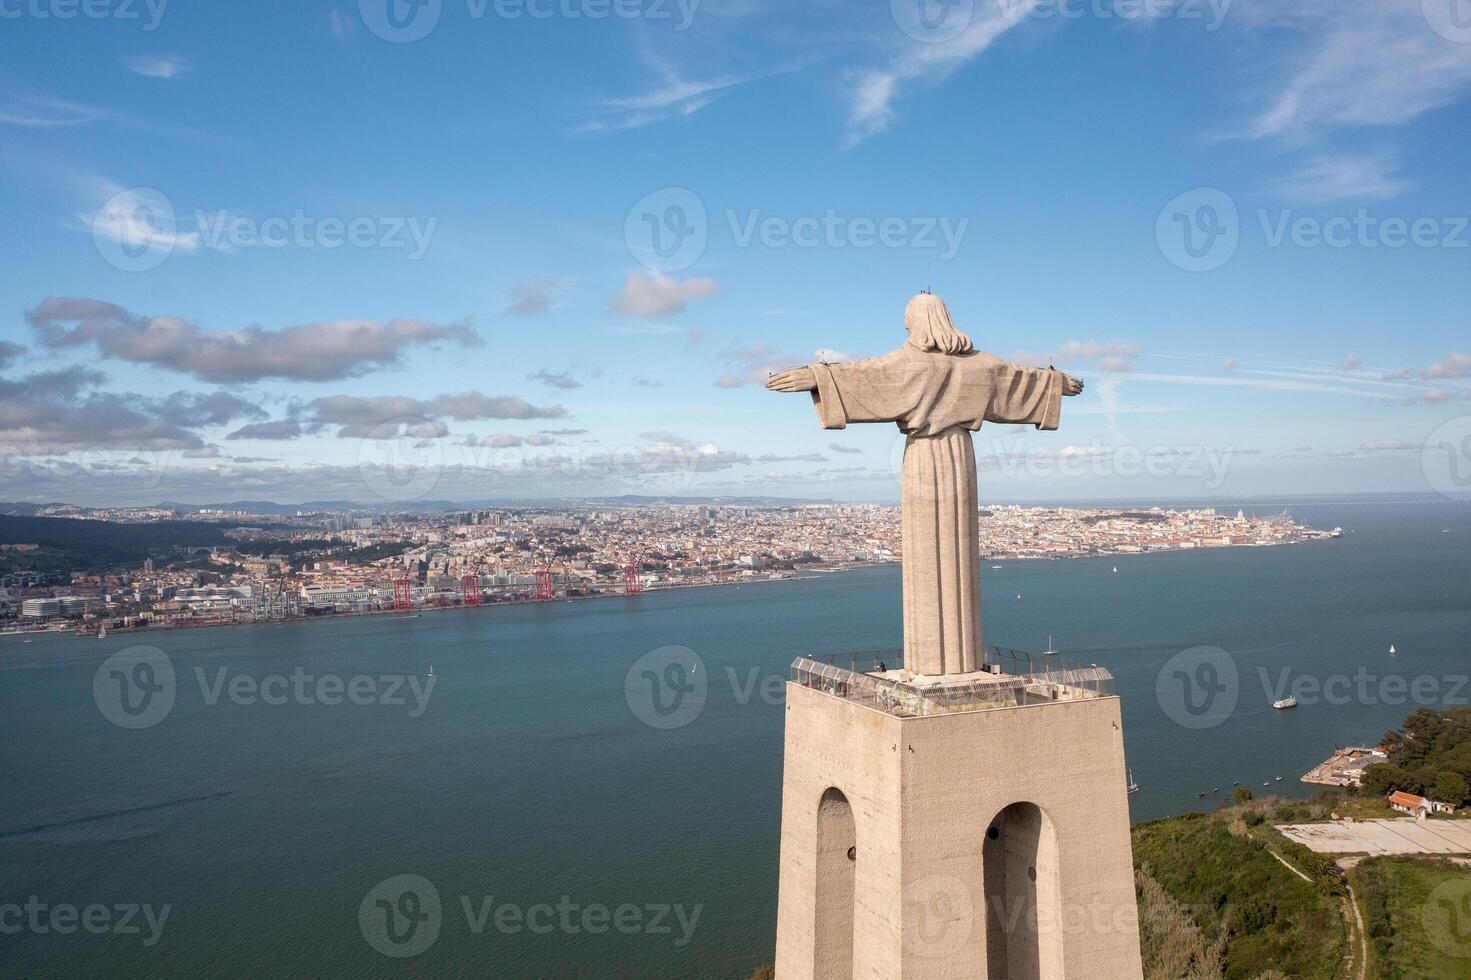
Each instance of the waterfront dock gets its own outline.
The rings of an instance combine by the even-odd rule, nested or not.
[[[1387,756],[1383,749],[1359,746],[1338,748],[1333,755],[1301,778],[1301,782],[1341,787],[1359,786],[1363,771],[1367,766],[1387,760]]]

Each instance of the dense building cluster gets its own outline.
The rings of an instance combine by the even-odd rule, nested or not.
[[[231,544],[194,549],[105,571],[73,572],[67,586],[8,581],[4,597],[7,629],[78,628],[88,631],[166,625],[201,625],[319,615],[402,611],[507,601],[590,596],[795,575],[900,560],[902,535],[899,508],[872,504],[824,504],[777,506],[648,504],[635,506],[585,505],[506,507],[420,514],[308,513],[280,516],[240,512],[59,508],[50,515],[137,523],[179,517],[221,523]],[[1124,510],[1009,506],[981,510],[981,556],[987,560],[1119,555],[1220,547],[1277,545],[1341,533],[1307,528],[1284,514],[1260,520],[1213,510]]]

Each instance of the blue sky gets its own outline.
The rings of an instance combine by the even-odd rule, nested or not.
[[[9,223],[1,242],[0,498],[88,502],[475,499],[656,493],[895,499],[896,433],[890,425],[823,432],[806,398],[763,391],[767,371],[816,359],[877,355],[901,343],[903,304],[929,281],[979,347],[1025,363],[1054,363],[1089,383],[1051,434],[988,426],[976,435],[984,499],[1077,499],[1466,490],[1471,483],[1471,276],[1471,2],[1384,0],[1378,3],[1126,0],[772,3],[755,0],[382,0],[224,4],[115,0],[0,0],[0,200]]]

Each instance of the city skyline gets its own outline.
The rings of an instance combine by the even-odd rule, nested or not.
[[[1268,494],[1466,492],[1468,483],[1438,479],[1444,447],[1471,446],[1467,178],[1471,38],[1447,1],[1394,0],[1365,13],[1314,0],[1285,13],[1260,0],[1180,4],[984,3],[778,6],[753,2],[317,3],[255,11],[98,3],[67,17],[59,0],[34,0],[0,9],[2,197],[16,232],[1,243],[0,499],[123,504],[346,500],[378,505],[630,494],[896,500],[900,435],[887,427],[824,433],[760,389],[767,372],[811,361],[875,356],[901,343],[903,302],[932,286],[980,348],[1017,362],[1056,366],[1088,382],[1061,435],[989,425],[976,434],[982,500],[1220,499]]]
[[[785,580],[901,561],[904,551],[899,508],[872,504],[815,504],[782,507],[674,504],[534,506],[372,516],[321,511],[287,516],[216,510],[193,513],[196,523],[168,521],[174,515],[146,509],[47,507],[8,532],[27,542],[6,544],[0,603],[18,612],[14,629],[107,631],[235,624],[317,616],[452,608],[492,603],[638,594],[645,590]],[[1253,516],[1210,508],[1137,510],[1009,506],[981,510],[981,563],[1076,558],[1125,558],[1236,547],[1267,547],[1341,538],[1342,529],[1313,528],[1284,514]],[[106,551],[108,539],[139,523],[154,525],[161,537],[142,547],[136,537],[120,551]],[[78,520],[121,522],[96,526],[97,546],[83,544],[66,525]]]

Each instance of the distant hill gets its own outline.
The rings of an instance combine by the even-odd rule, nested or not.
[[[27,516],[0,515],[0,545],[31,544],[40,546],[32,551],[0,550],[0,570],[7,573],[24,570],[45,571],[80,570],[97,571],[123,564],[138,563],[149,557],[166,557],[179,547],[191,546],[208,547],[229,544],[221,524],[184,521],[166,521],[150,523],[126,523]]]
[[[581,506],[619,507],[655,504],[773,507],[839,503],[831,498],[794,498],[759,496],[663,496],[630,494],[604,497],[524,498],[488,498],[469,501],[427,500],[396,502],[369,502],[345,500],[311,500],[298,503],[280,503],[263,500],[243,500],[190,504],[168,501],[157,502],[153,507],[187,514],[203,510],[236,511],[263,516],[290,516],[299,513],[432,513],[461,511],[493,507],[554,507]],[[17,501],[0,503],[0,515],[34,516],[38,510],[54,504]]]

